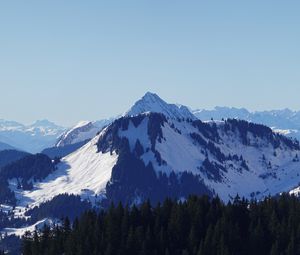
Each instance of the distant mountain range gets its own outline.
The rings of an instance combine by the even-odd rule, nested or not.
[[[45,148],[53,146],[58,137],[66,130],[64,128],[46,120],[40,120],[31,125],[26,126],[20,123],[12,121],[0,120],[0,142],[5,143],[15,148],[32,153],[36,153],[41,151]]]

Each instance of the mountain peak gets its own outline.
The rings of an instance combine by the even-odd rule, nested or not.
[[[158,101],[162,100],[156,93],[148,92],[146,92],[144,96],[141,98],[144,100],[158,100]]]
[[[167,117],[173,119],[178,119],[176,118],[185,119],[196,119],[196,117],[189,111],[187,107],[181,105],[171,104],[167,103],[156,94],[155,93],[147,92],[144,96],[133,105],[130,110],[125,113],[124,116],[132,116],[140,114],[147,112],[152,112],[161,113],[165,115]]]

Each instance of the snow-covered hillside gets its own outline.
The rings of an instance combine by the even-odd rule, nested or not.
[[[88,198],[95,202],[96,197],[104,193],[105,187],[111,176],[111,171],[117,160],[117,155],[113,153],[98,153],[96,144],[101,136],[98,135],[79,150],[65,157],[58,166],[57,170],[41,182],[35,184],[34,189],[30,191],[26,191],[18,190],[16,180],[10,180],[10,188],[14,191],[19,202],[15,210],[21,214],[24,214],[26,208],[32,208],[42,203],[50,200],[57,195],[65,193],[79,195],[86,199]]]

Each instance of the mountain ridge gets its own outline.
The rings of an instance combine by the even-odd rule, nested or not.
[[[179,104],[168,104],[155,93],[147,92],[141,99],[136,102],[128,111],[123,114],[109,119],[105,119],[97,121],[90,121],[93,125],[90,130],[94,129],[94,132],[91,131],[89,136],[88,132],[78,133],[78,137],[83,136],[82,140],[74,136],[74,140],[67,138],[66,142],[59,140],[63,140],[63,135],[72,130],[78,128],[76,125],[70,128],[61,127],[47,120],[38,120],[34,123],[29,125],[24,125],[20,123],[13,121],[0,120],[0,141],[6,143],[23,150],[35,153],[43,151],[45,149],[55,148],[57,144],[62,144],[71,145],[84,140],[88,141],[96,135],[98,127],[98,132],[105,126],[109,124],[115,119],[121,116],[134,115],[146,112],[160,112],[171,118],[188,118],[195,119],[195,116],[203,121],[207,121],[212,119],[219,120],[230,118],[237,118],[260,124],[263,124],[272,127],[274,131],[278,132],[287,136],[296,138],[300,141],[300,112],[288,109],[264,111],[250,111],[244,108],[222,107],[218,106],[211,110],[201,109],[203,110],[191,110],[187,107]]]

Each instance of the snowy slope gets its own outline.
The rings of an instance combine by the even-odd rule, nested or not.
[[[23,237],[26,232],[33,232],[36,230],[42,230],[45,225],[52,225],[57,222],[53,222],[53,220],[48,219],[44,219],[35,223],[30,226],[25,226],[21,228],[5,228],[3,231],[2,237],[3,237],[6,235],[11,236],[9,235],[14,235],[20,237],[20,238]]]
[[[52,174],[50,174],[44,181],[35,184],[33,190],[29,191],[18,190],[16,180],[10,180],[10,188],[14,191],[19,202],[16,211],[21,210],[20,215],[24,214],[25,210],[25,207],[32,208],[42,203],[50,200],[57,195],[66,193],[69,194],[81,195],[85,199],[89,198],[93,202],[95,202],[96,196],[103,195],[107,182],[110,180],[112,168],[115,164],[117,160],[117,155],[113,153],[105,153],[107,154],[98,153],[96,144],[102,134],[100,134],[77,151],[65,157],[59,165],[57,170]]]
[[[151,112],[161,113],[165,115],[166,117],[174,119],[196,119],[195,117],[189,110],[186,106],[173,104],[168,104],[157,95],[153,93],[147,92],[144,96],[133,105],[132,108],[127,111],[123,116],[134,116],[142,113]]]

